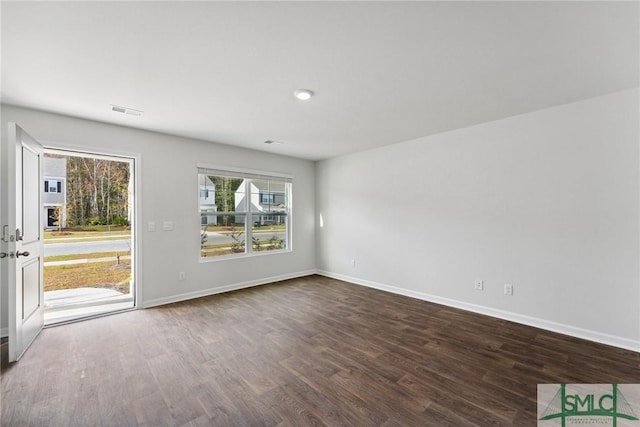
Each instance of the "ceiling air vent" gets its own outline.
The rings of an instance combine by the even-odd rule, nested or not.
[[[112,110],[112,111],[131,115],[136,116],[141,116],[143,112],[143,111],[130,108],[126,107],[119,106],[111,104]]]

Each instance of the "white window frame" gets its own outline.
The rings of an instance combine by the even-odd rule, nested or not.
[[[202,257],[199,250],[199,262],[212,262],[233,259],[269,255],[287,253],[292,252],[292,212],[293,200],[292,195],[293,175],[273,172],[206,164],[197,164],[197,174],[204,174],[214,176],[224,176],[245,179],[245,193],[246,205],[243,211],[224,212],[216,210],[215,215],[236,215],[245,217],[244,230],[245,252],[207,257]],[[267,215],[273,215],[275,213],[251,212],[251,186],[249,182],[253,180],[272,180],[286,183],[286,197],[287,202],[285,221],[285,249],[254,251],[252,243],[254,216]],[[198,219],[199,229],[202,230],[201,220]],[[200,217],[200,207],[198,203],[198,214]],[[258,193],[258,201],[260,204],[260,193]]]

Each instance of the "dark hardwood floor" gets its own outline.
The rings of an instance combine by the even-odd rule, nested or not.
[[[1,426],[229,426],[462,426],[475,425],[536,426],[536,387],[538,383],[640,383],[640,354],[318,276],[309,277],[46,329],[19,363],[3,368],[1,380]]]

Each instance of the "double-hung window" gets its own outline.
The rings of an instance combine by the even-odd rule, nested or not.
[[[198,167],[198,183],[200,226],[200,260],[217,259],[287,251],[291,251],[291,201],[292,177],[252,171],[229,170],[224,168],[210,167]]]
[[[271,204],[275,203],[275,195],[272,193],[260,193],[260,203],[263,204]]]
[[[45,180],[44,183],[44,192],[47,193],[62,193],[62,182],[59,180]]]

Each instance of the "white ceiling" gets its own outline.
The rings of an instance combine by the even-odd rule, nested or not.
[[[258,2],[1,2],[2,102],[107,122],[316,160],[407,140],[638,86],[639,16],[638,2]],[[140,118],[112,112],[110,103],[145,111]],[[306,103],[295,99],[291,93],[298,88],[311,88],[317,95]],[[269,138],[283,144],[264,145]]]

